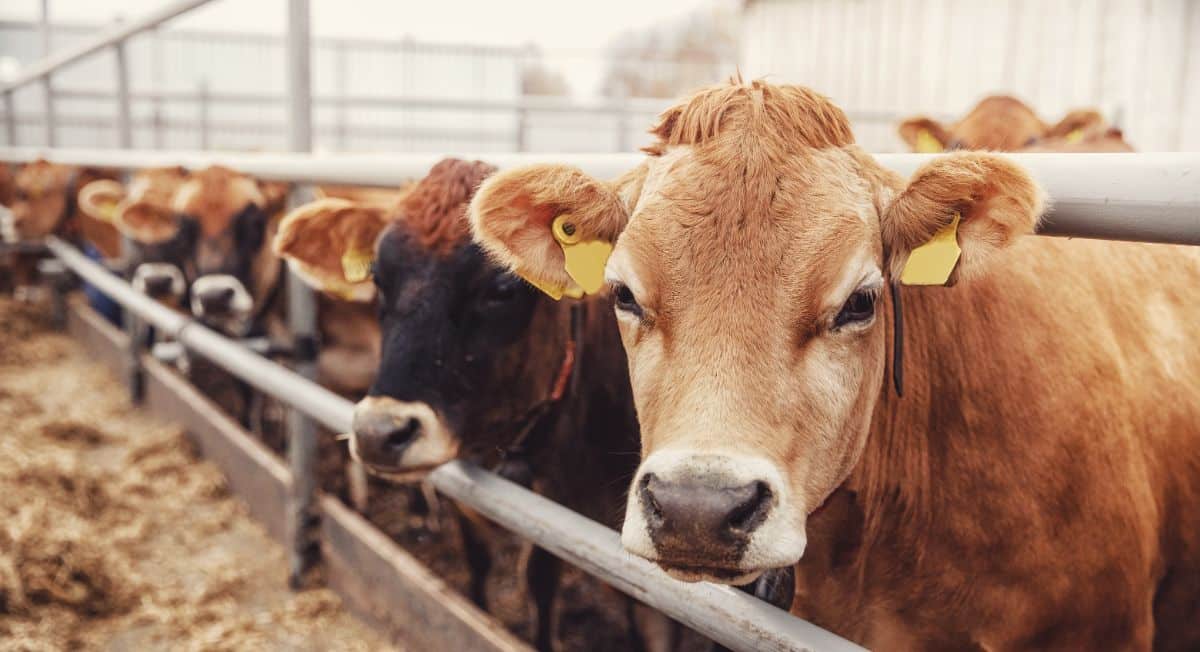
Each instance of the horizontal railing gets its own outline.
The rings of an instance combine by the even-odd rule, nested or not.
[[[633,597],[661,611],[718,642],[736,650],[862,650],[858,646],[749,595],[726,586],[703,583],[688,584],[674,580],[650,562],[624,552],[615,531],[468,462],[456,460],[431,472],[430,480],[438,490]],[[261,391],[302,412],[337,433],[350,430],[353,404],[345,399],[134,290],[130,285],[61,240],[50,238],[46,247],[70,270],[146,322]]]
[[[1148,153],[1144,154],[1005,154],[1029,170],[1050,196],[1050,206],[1040,232],[1047,235],[1200,245],[1200,153]],[[193,168],[220,163],[264,179],[317,184],[392,186],[423,176],[442,155],[386,155],[380,154],[334,155],[246,154],[172,151],[12,148],[0,148],[0,161],[23,162],[42,157],[62,164],[128,168],[177,165]],[[600,178],[614,178],[644,160],[641,155],[611,154],[512,154],[484,153],[461,156],[483,160],[502,168],[537,162],[573,164]],[[886,166],[906,176],[934,155],[910,154],[880,154],[875,157]]]
[[[179,0],[129,23],[110,28],[98,36],[58,54],[54,54],[32,65],[9,82],[0,85],[0,93],[7,93],[46,77],[64,67],[106,48],[122,44],[130,37],[154,28],[178,16],[207,3],[213,0]]]

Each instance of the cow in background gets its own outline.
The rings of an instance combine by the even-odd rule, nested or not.
[[[0,233],[11,242],[39,242],[48,236],[55,235],[76,243],[93,259],[104,261],[117,260],[121,254],[120,237],[110,224],[93,220],[78,210],[76,202],[77,189],[96,179],[111,179],[116,177],[116,171],[90,167],[81,168],[53,163],[40,159],[20,167],[13,180],[13,194],[9,206],[9,212],[4,224],[0,224]],[[41,254],[26,252],[12,252],[11,257],[14,289],[22,296],[28,296],[36,278],[36,266]]]
[[[1020,151],[1036,147],[1041,151],[1134,151],[1125,141],[1120,130],[1108,124],[1099,112],[1091,109],[1072,110],[1056,124],[1051,125],[1042,121],[1033,109],[1017,98],[1005,95],[994,95],[983,99],[961,119],[949,125],[925,116],[910,117],[898,126],[899,135],[914,152],[932,153],[962,149],[971,150]]]
[[[470,240],[465,211],[475,187],[495,169],[485,163],[448,159],[439,162],[392,211],[336,198],[320,200],[292,211],[282,224],[274,247],[299,275],[324,292],[378,301],[382,336],[382,360],[376,380],[355,410],[351,449],[376,475],[410,482],[440,464],[462,456],[493,467],[586,516],[612,526],[619,522],[625,484],[636,463],[637,427],[617,333],[605,306],[576,307],[553,301],[490,261]],[[556,637],[555,602],[562,562],[544,551],[529,547],[523,570],[537,614],[536,642],[541,649],[550,649]],[[476,517],[466,514],[464,531],[472,573],[472,599],[485,606],[484,581],[491,563]],[[637,606],[638,633],[660,632],[647,647],[668,650],[674,633],[662,614]]]
[[[126,236],[130,247],[124,254],[122,269],[136,289],[175,309],[184,309],[187,291],[186,264],[194,238],[193,229],[188,225],[176,224],[172,218],[171,204],[176,192],[188,178],[188,172],[182,167],[170,166],[137,170],[131,177],[128,187],[114,180],[98,180],[84,186],[79,190],[78,202],[81,212],[94,221],[111,224],[119,234]]]

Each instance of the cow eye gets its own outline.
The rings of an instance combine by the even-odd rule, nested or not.
[[[633,315],[640,318],[644,315],[643,310],[636,300],[633,293],[627,285],[618,282],[613,284],[612,291],[615,301],[616,309]]]
[[[834,320],[833,328],[836,329],[848,324],[860,323],[868,321],[873,317],[875,310],[875,304],[878,291],[871,289],[861,289],[855,291],[847,300]]]

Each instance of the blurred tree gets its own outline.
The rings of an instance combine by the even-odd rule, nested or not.
[[[611,41],[606,51],[609,62],[600,90],[603,95],[615,97],[673,97],[702,85],[715,83],[735,73],[738,54],[740,13],[734,4],[722,4],[696,11],[679,21],[642,31],[624,31]]]

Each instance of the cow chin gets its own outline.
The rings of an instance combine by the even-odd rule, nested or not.
[[[717,454],[668,449],[648,456],[639,469],[629,495],[621,541],[626,550],[655,563],[672,577],[687,582],[705,581],[736,585],[751,583],[767,570],[792,566],[802,557],[806,544],[804,508],[796,502],[775,465],[762,458],[733,454]]]

